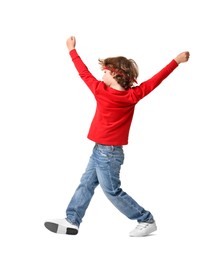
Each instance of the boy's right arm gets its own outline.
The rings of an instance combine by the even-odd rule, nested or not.
[[[151,78],[148,80],[140,84],[138,88],[136,87],[134,92],[137,97],[137,101],[138,101],[143,98],[147,95],[158,86],[159,86],[161,82],[171,74],[180,63],[187,62],[190,56],[190,53],[188,52],[182,52],[165,67]]]

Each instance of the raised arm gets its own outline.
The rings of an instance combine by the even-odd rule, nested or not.
[[[177,55],[175,59],[174,59],[166,66],[160,71],[151,78],[148,80],[142,83],[137,87],[134,90],[137,100],[139,100],[146,96],[158,86],[160,85],[160,83],[172,73],[180,63],[187,62],[190,56],[190,54],[187,50],[186,52],[183,52]]]
[[[79,74],[79,75],[89,88],[94,94],[95,92],[95,91],[100,81],[97,80],[91,73],[88,69],[87,67],[78,54],[75,47],[76,47],[76,40],[74,36],[72,36],[68,38],[66,42],[68,50],[72,60]]]

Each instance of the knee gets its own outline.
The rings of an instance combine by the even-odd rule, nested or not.
[[[115,188],[106,187],[102,186],[102,189],[106,196],[109,197],[114,197],[119,196],[119,195],[122,191],[123,190],[119,187]]]

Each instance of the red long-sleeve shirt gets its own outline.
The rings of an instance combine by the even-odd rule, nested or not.
[[[176,61],[173,60],[159,72],[151,78],[137,86],[124,91],[116,90],[108,86],[102,81],[97,80],[90,72],[77,53],[76,49],[70,50],[70,55],[75,66],[80,76],[92,92],[97,102],[96,111],[91,124],[87,137],[94,142],[106,145],[120,146],[128,144],[128,140],[130,128],[134,112],[135,105],[159,85],[178,65]]]

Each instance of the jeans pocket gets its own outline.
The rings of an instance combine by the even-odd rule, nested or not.
[[[100,150],[98,150],[98,151],[100,155],[100,156],[104,157],[108,157],[108,155],[102,151]]]
[[[104,158],[111,158],[112,156],[112,154],[109,150],[105,149],[98,148],[97,150],[98,150],[99,157],[100,156]]]

